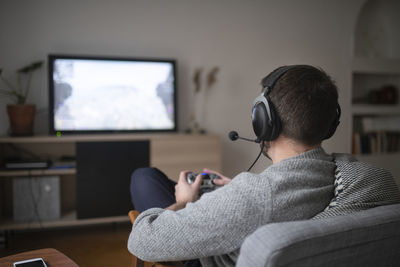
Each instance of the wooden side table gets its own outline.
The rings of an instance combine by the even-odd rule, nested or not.
[[[46,263],[50,267],[79,267],[76,263],[65,255],[57,250],[52,248],[46,248],[44,249],[34,250],[8,256],[0,258],[0,267],[13,267],[13,263],[19,261],[35,258],[42,258]]]

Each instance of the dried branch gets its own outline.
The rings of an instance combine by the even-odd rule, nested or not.
[[[219,71],[220,70],[219,67],[214,67],[214,69],[213,67],[209,73],[208,72],[207,79],[207,88],[210,88],[216,83],[217,79],[218,78],[216,78]]]
[[[193,80],[195,87],[195,93],[199,93],[201,89],[201,76],[203,69],[201,68],[197,68],[194,73]]]

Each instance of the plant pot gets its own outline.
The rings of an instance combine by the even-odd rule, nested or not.
[[[18,104],[16,105],[7,105],[7,112],[8,112],[11,129],[11,136],[33,136],[33,128],[36,108],[35,105],[29,104]]]

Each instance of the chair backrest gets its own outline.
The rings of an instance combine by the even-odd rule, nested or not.
[[[236,267],[252,266],[257,267],[271,267],[286,266],[306,267],[321,266],[327,267],[348,266],[356,267],[375,266],[383,267],[390,266],[400,266],[400,204],[382,206],[348,215],[316,220],[311,220],[276,223],[265,225],[259,228],[243,242]]]

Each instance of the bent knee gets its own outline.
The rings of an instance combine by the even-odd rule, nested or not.
[[[145,177],[149,176],[149,175],[152,171],[150,167],[144,167],[142,168],[138,168],[134,170],[131,176],[131,183],[135,183],[136,181],[141,180]]]
[[[151,181],[153,179],[158,179],[160,172],[158,169],[150,167],[144,167],[134,170],[131,176],[131,184],[136,185],[143,185],[143,183],[147,183]]]

